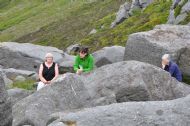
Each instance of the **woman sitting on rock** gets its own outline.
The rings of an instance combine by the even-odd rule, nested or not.
[[[48,85],[57,78],[59,74],[58,65],[54,62],[53,61],[53,55],[51,53],[47,53],[45,57],[45,61],[44,63],[40,65],[39,72],[39,74],[40,82],[38,83],[37,90],[39,90],[44,87]]]
[[[92,55],[90,54],[89,53],[89,49],[84,47],[82,47],[79,52],[79,55],[77,55],[75,60],[74,67],[74,71],[78,74],[82,74],[84,72],[89,72],[93,70],[94,66],[94,59]]]

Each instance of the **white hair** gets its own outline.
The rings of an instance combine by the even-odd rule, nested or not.
[[[52,57],[53,59],[53,54],[51,53],[47,53],[45,56],[45,58]]]
[[[167,59],[169,62],[171,59],[170,54],[165,54],[162,56],[162,60]]]

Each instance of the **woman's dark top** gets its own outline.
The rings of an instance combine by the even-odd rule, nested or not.
[[[42,75],[46,80],[47,81],[51,81],[55,76],[55,64],[54,61],[52,65],[49,69],[45,64],[44,62],[43,64],[43,68]]]

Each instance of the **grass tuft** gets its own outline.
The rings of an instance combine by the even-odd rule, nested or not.
[[[32,80],[27,80],[23,82],[18,81],[13,83],[13,86],[10,88],[19,88],[29,90],[35,90],[34,83],[36,82]]]

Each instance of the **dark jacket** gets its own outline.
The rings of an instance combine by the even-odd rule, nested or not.
[[[176,78],[177,80],[181,82],[182,80],[182,75],[180,70],[177,64],[171,61],[168,63],[170,64],[165,66],[164,70],[168,71],[171,75],[171,76]]]

